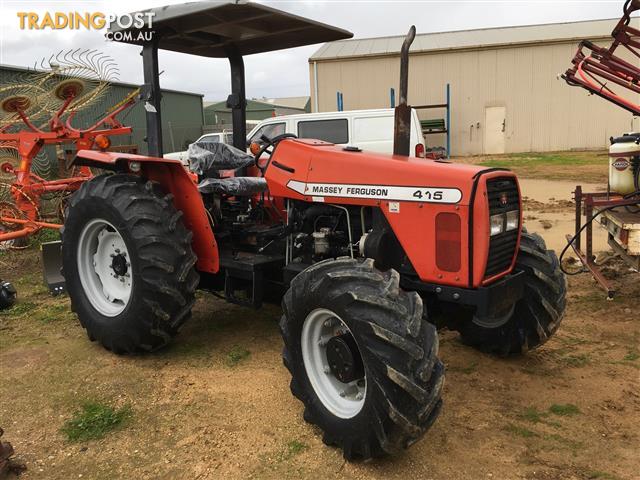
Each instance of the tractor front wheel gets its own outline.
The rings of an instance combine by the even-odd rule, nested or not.
[[[488,318],[480,318],[475,316],[467,321],[458,323],[455,328],[460,331],[462,340],[466,344],[486,352],[501,355],[518,354],[542,345],[555,333],[563,317],[566,304],[566,279],[560,268],[559,262],[555,252],[546,249],[545,243],[541,236],[523,230],[520,243],[520,247],[514,271],[524,271],[524,296],[503,314]]]
[[[322,429],[324,443],[342,448],[345,459],[365,459],[396,453],[418,440],[430,427],[439,413],[442,403],[440,396],[444,380],[444,366],[437,358],[438,336],[434,326],[422,320],[423,300],[414,292],[404,292],[399,287],[399,274],[395,271],[380,272],[373,265],[373,260],[358,261],[348,258],[318,262],[300,273],[293,281],[283,300],[284,313],[280,325],[284,340],[283,361],[292,376],[291,391],[304,405],[304,419]]]
[[[155,350],[167,344],[190,315],[195,299],[194,293],[200,279],[194,268],[196,257],[191,248],[191,233],[182,225],[181,213],[174,208],[171,195],[165,195],[156,184],[136,176],[117,174],[98,176],[84,183],[70,200],[62,233],[63,271],[72,306],[89,337],[116,353],[129,353]]]

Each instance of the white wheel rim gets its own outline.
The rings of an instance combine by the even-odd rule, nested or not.
[[[110,223],[101,219],[95,219],[86,224],[79,237],[77,256],[77,264],[80,280],[86,296],[94,308],[103,315],[109,317],[114,317],[120,314],[128,304],[132,293],[133,275],[129,253],[123,238],[116,228]]]
[[[366,375],[362,378],[349,383],[343,383],[331,372],[327,360],[326,345],[329,339],[333,336],[352,333],[345,323],[333,312],[327,309],[316,309],[309,314],[304,322],[301,335],[301,347],[304,366],[310,382],[316,394],[325,408],[338,417],[346,419],[356,416],[364,406],[366,394]]]

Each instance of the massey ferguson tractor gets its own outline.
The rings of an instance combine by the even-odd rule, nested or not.
[[[555,254],[547,249],[541,237],[523,230],[521,194],[516,176],[509,171],[410,157],[407,96],[408,52],[416,30],[412,27],[401,50],[400,104],[396,111],[394,155],[381,155],[313,139],[301,139],[289,134],[262,140],[245,154],[243,54],[348,37],[349,33],[254,3],[213,5],[207,2],[154,9],[155,44],[142,44],[147,83],[142,92],[147,104],[149,149],[157,156],[142,156],[92,150],[79,151],[74,163],[112,171],[84,183],[69,202],[62,242],[63,270],[73,307],[90,338],[117,354],[152,351],[167,345],[190,316],[197,288],[223,293],[229,302],[257,309],[264,302],[282,302],[283,314],[279,324],[284,342],[283,362],[291,374],[291,391],[304,405],[304,419],[324,430],[324,443],[342,448],[346,459],[366,459],[398,452],[419,440],[441,412],[444,366],[439,359],[436,324],[460,331],[464,343],[498,355],[518,354],[542,344],[557,330],[565,308],[566,283]],[[233,108],[235,146],[201,143],[190,146],[191,173],[180,162],[161,158],[157,47],[211,56],[229,56],[232,68],[232,94],[227,102]]]

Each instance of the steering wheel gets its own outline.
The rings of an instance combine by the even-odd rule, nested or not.
[[[263,177],[273,154],[278,143],[282,140],[289,138],[298,138],[297,135],[290,133],[286,133],[275,136],[277,137],[270,138],[265,135],[261,135],[260,139],[264,144],[255,156],[255,165],[260,171]],[[260,167],[259,160],[263,153],[267,153],[269,157],[264,167]]]

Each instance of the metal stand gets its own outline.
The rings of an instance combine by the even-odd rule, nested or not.
[[[450,100],[450,84],[446,83],[445,103],[413,106],[411,107],[415,109],[445,109],[445,119],[425,120],[421,122],[423,135],[440,134],[446,134],[446,150],[447,158],[451,157],[450,118],[451,105]]]
[[[635,205],[639,202],[637,199],[625,199],[621,196],[607,192],[589,193],[584,193],[581,186],[577,185],[574,192],[575,208],[575,240],[570,244],[576,255],[583,265],[587,268],[598,283],[607,293],[608,298],[613,298],[616,292],[611,283],[604,276],[595,262],[595,257],[593,254],[593,221],[596,215],[604,209],[613,207]],[[581,236],[583,203],[586,226],[584,229],[586,236],[586,251],[582,250]],[[568,234],[566,237],[568,242],[571,242],[573,236]]]

